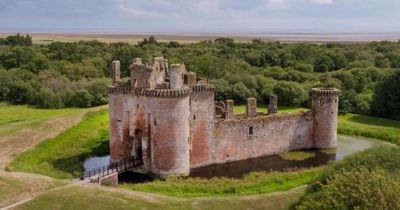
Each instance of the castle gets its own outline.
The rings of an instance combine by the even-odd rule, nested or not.
[[[335,148],[337,144],[337,122],[339,90],[326,88],[315,88],[311,90],[311,110],[302,112],[277,114],[277,97],[272,95],[269,99],[268,113],[258,112],[256,98],[247,98],[246,114],[234,114],[234,102],[230,100],[214,102],[214,95],[215,88],[204,79],[197,78],[195,73],[188,72],[183,64],[175,64],[169,65],[167,60],[161,57],[155,57],[151,64],[143,64],[141,58],[135,58],[129,67],[131,79],[127,82],[122,82],[120,78],[120,62],[115,60],[112,64],[112,84],[109,89],[110,143],[110,161],[114,162],[129,157],[134,157],[142,161],[143,165],[134,170],[160,177],[175,175],[188,175],[191,169],[209,165],[254,158],[295,150]]]

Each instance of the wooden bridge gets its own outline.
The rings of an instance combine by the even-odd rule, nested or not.
[[[85,172],[83,174],[80,178],[80,180],[88,180],[92,183],[99,183],[99,180],[104,177],[114,173],[118,173],[118,174],[126,171],[132,168],[137,167],[143,165],[143,161],[135,158],[133,156],[128,158],[120,160],[121,161],[114,162],[106,166],[100,168]]]

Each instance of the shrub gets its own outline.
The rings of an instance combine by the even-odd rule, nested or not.
[[[301,203],[297,205],[296,210],[310,210],[351,209],[379,210],[394,209],[400,209],[400,181],[388,175],[385,171],[381,170],[372,171],[362,167],[347,171],[342,171],[333,175],[332,177],[327,180],[327,184],[322,186],[318,192],[309,194],[302,199]]]
[[[301,200],[294,208],[299,210],[308,209],[369,209],[373,210],[378,209],[400,209],[400,148],[394,147],[379,147],[356,154],[332,165],[328,167],[318,181],[310,185],[305,196]]]

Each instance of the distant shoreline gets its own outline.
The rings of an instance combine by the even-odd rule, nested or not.
[[[292,42],[313,42],[317,43],[332,42],[337,42],[356,43],[387,40],[388,41],[396,41],[400,40],[400,33],[191,33],[131,33],[78,33],[31,33],[21,32],[21,34],[30,34],[32,37],[35,43],[47,43],[55,41],[72,42],[81,41],[95,40],[108,43],[117,42],[127,42],[133,44],[138,42],[149,36],[154,35],[156,39],[162,42],[175,41],[183,43],[193,43],[208,40],[213,40],[219,37],[225,37],[232,38],[238,42],[248,42],[256,38],[269,42],[273,41]],[[3,37],[17,33],[15,32],[0,32],[0,37]]]

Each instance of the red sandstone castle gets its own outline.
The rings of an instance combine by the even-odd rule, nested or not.
[[[169,66],[167,60],[160,57],[155,57],[152,64],[143,64],[140,58],[135,58],[129,68],[130,72],[130,81],[123,83],[120,79],[120,62],[115,60],[112,64],[112,79],[113,83],[109,88],[110,138],[110,156],[112,162],[132,156],[143,161],[143,166],[135,170],[161,177],[172,175],[189,175],[190,169],[209,165],[253,158],[275,154],[286,151],[310,149],[323,149],[336,147],[338,103],[339,90],[317,88],[311,90],[312,105],[310,111],[286,114],[277,114],[277,96],[270,96],[268,113],[257,112],[255,98],[248,98],[245,114],[234,114],[233,110],[234,104],[232,100],[221,102],[214,102],[214,87],[205,80],[196,78],[196,74],[187,71],[183,64],[173,64]]]

